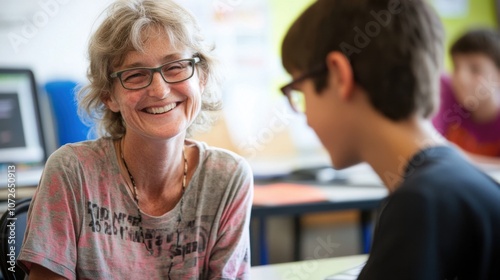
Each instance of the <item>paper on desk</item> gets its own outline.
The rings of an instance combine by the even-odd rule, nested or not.
[[[476,164],[480,169],[486,173],[496,181],[499,183],[500,183],[500,165],[496,164],[488,163],[482,163],[476,162]]]
[[[261,185],[256,185],[254,189],[254,194],[253,205],[276,205],[297,204],[315,202],[326,201],[328,200],[325,194],[322,190],[312,186],[286,183],[275,183],[277,184]]]
[[[337,185],[332,186],[318,186],[317,188],[321,190],[329,201],[335,202],[339,202],[352,201],[363,200],[382,199],[388,196],[388,191],[385,187],[381,186],[369,186]]]

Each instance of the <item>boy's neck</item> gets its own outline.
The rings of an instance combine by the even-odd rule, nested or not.
[[[411,159],[420,151],[426,148],[439,145],[444,143],[442,138],[432,127],[428,121],[416,118],[412,118],[406,121],[394,122],[382,117],[375,119],[376,124],[372,124],[366,127],[364,140],[360,149],[362,159],[371,165],[371,166],[381,179],[390,192],[395,191],[404,180],[406,167]]]

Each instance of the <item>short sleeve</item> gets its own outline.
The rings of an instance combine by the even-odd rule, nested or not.
[[[28,273],[33,263],[43,266],[56,273],[70,279],[75,279],[75,270],[77,259],[77,240],[80,229],[81,214],[84,210],[80,197],[80,187],[82,182],[79,162],[77,158],[70,147],[64,146],[54,153],[48,160],[40,182],[29,209],[27,224],[23,245],[19,256],[20,264]]]
[[[249,230],[250,218],[253,196],[253,176],[249,165],[242,159],[241,159],[228,184],[229,196],[226,206],[221,217],[218,232],[218,237],[210,256],[209,273],[209,279],[249,279],[250,275],[250,245]]]

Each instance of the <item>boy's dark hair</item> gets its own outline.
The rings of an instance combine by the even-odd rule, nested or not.
[[[450,50],[451,55],[459,54],[461,53],[465,54],[470,53],[479,53],[483,54],[487,56],[494,62],[496,66],[500,69],[500,34],[498,31],[491,29],[475,29],[467,32],[458,39],[452,46]]]
[[[387,117],[395,121],[404,119],[417,112],[426,117],[434,111],[438,98],[439,73],[441,69],[444,49],[443,44],[444,31],[437,15],[424,0],[318,0],[298,18],[287,33],[282,46],[282,59],[285,69],[289,72],[306,72],[324,64],[328,53],[332,51],[342,51],[351,63],[356,84],[365,89],[373,106]],[[314,78],[316,91],[319,92],[326,87],[326,74]]]

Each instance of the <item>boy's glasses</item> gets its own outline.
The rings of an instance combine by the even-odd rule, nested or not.
[[[195,58],[182,59],[170,62],[155,68],[143,67],[132,68],[119,71],[110,74],[110,78],[118,78],[125,89],[134,90],[142,89],[148,87],[152,82],[154,73],[159,72],[166,83],[178,83],[189,79],[194,75],[195,64],[200,62],[200,57],[193,57]]]
[[[286,96],[293,110],[298,113],[305,113],[305,97],[303,93],[295,89],[295,85],[309,78],[320,75],[327,71],[327,68],[325,64],[321,64],[321,65],[310,70],[304,73],[300,76],[292,81],[281,88],[282,93]]]

